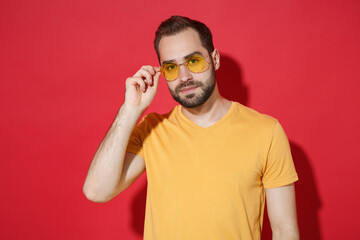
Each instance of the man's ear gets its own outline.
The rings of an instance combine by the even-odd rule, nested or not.
[[[220,65],[220,55],[217,49],[213,49],[215,50],[212,53],[212,57],[214,65],[215,71],[219,69]]]

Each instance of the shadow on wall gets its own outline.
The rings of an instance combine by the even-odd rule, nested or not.
[[[226,55],[220,55],[220,68],[216,71],[216,75],[218,87],[221,94],[223,96],[227,99],[232,101],[236,101],[244,105],[248,105],[248,87],[243,84],[243,78],[240,66],[233,59]]]
[[[299,181],[295,184],[296,190],[297,211],[298,213],[299,227],[302,240],[303,239],[316,240],[322,240],[320,225],[319,220],[319,211],[321,207],[321,200],[317,188],[313,171],[311,167],[310,162],[304,151],[298,145],[291,141],[290,142],[293,157],[297,172],[299,176]]]
[[[293,142],[290,142],[293,157],[297,172],[300,180],[295,185],[299,226],[301,239],[314,240],[322,240],[321,234],[318,213],[321,206],[321,202],[318,193],[313,172],[311,168],[309,160],[305,153],[298,145]],[[242,73],[239,64],[234,61],[231,57],[225,55],[221,55],[221,64],[220,68],[216,73],[218,85],[221,94],[226,98],[230,100],[239,102],[245,105],[248,105],[248,89],[243,83]],[[132,222],[133,230],[141,236],[143,235],[146,199],[146,180],[133,199],[132,204]],[[263,228],[262,239],[267,240],[271,240],[272,238],[270,225],[265,209],[264,223]]]
[[[132,218],[131,222],[133,230],[138,234],[143,237],[144,226],[145,212],[146,202],[147,184],[146,180],[144,180],[142,185],[141,185],[140,189],[136,194],[133,199],[131,205]]]

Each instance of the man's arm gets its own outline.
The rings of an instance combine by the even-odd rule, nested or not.
[[[91,163],[83,188],[83,192],[89,200],[96,202],[107,202],[129,186],[145,169],[144,159],[134,154],[126,153],[126,149],[133,129],[139,118],[155,97],[158,85],[160,73],[158,68],[150,66],[143,66],[134,76],[127,79],[126,84],[125,100],[108,132],[102,141]]]
[[[273,240],[299,240],[299,233],[297,221],[295,194],[294,184],[284,186],[275,188],[266,188],[266,197],[267,209],[273,235]]]

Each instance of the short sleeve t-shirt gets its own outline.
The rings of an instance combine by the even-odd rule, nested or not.
[[[181,106],[176,106],[171,112],[161,115],[152,113],[146,116],[134,130],[129,142],[127,150],[140,156],[145,160],[148,184],[147,195],[144,234],[144,240],[163,239],[181,240],[186,239],[222,239],[260,239],[262,226],[265,202],[265,193],[264,188],[273,188],[283,186],[294,182],[298,180],[291,154],[288,140],[278,120],[258,112],[233,101],[231,106],[225,116],[209,127],[203,128],[190,121],[181,113]]]

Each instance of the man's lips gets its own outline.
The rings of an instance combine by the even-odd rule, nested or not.
[[[200,82],[196,81],[191,80],[193,81],[184,82],[186,83],[180,83],[177,87],[176,85],[175,91],[177,94],[182,93],[184,93],[193,91],[198,87],[200,87],[204,85]]]
[[[191,92],[197,88],[197,86],[188,86],[190,87],[186,87],[182,88],[180,92],[183,93],[187,93]]]

